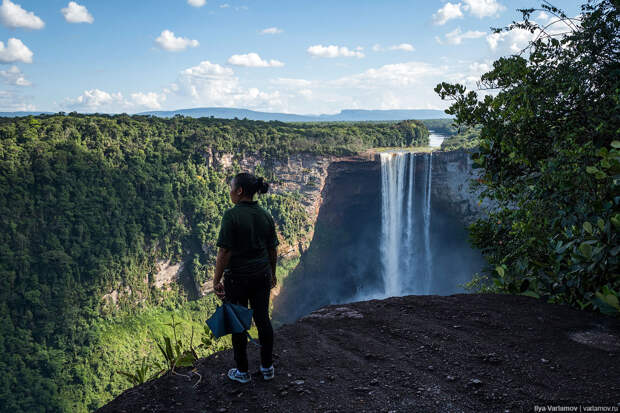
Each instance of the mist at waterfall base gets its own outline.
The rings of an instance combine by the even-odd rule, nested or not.
[[[484,262],[481,253],[469,245],[464,224],[444,205],[432,202],[432,167],[433,155],[428,153],[388,152],[380,154],[380,174],[376,174],[376,181],[364,182],[367,187],[372,186],[367,196],[357,195],[346,201],[354,204],[339,212],[337,218],[319,216],[314,239],[298,267],[286,282],[274,308],[274,317],[277,321],[290,322],[323,306],[327,305],[413,294],[436,294],[443,295],[466,292],[460,285],[471,280],[472,275],[481,270]],[[331,190],[336,194],[343,191],[338,187],[347,185],[347,179],[333,181]]]

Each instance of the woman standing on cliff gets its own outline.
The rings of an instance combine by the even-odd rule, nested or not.
[[[213,282],[214,291],[220,299],[226,298],[229,302],[247,307],[249,303],[253,311],[253,318],[257,328],[261,347],[261,365],[260,370],[265,380],[274,379],[274,370],[272,358],[273,340],[273,331],[269,316],[269,307],[270,291],[276,284],[277,245],[279,244],[276,233],[274,221],[270,214],[253,199],[256,193],[267,193],[269,186],[263,179],[248,173],[240,173],[233,178],[230,185],[230,197],[235,206],[224,213],[217,242],[219,248]],[[229,379],[244,383],[250,382],[246,349],[247,341],[245,333],[231,334],[236,367],[228,371]],[[220,279],[225,275],[223,285]]]

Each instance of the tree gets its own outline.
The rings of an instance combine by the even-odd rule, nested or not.
[[[547,4],[541,7],[567,29],[557,36],[529,19],[535,9],[521,10],[523,21],[495,31],[527,30],[536,36],[520,54],[501,58],[494,62],[492,70],[481,77],[479,88],[492,92],[483,97],[459,84],[440,83],[435,90],[443,99],[450,99],[454,102],[446,112],[455,115],[458,125],[481,126],[479,148],[472,155],[476,167],[482,168],[482,174],[476,185],[483,187],[482,195],[498,202],[499,207],[487,217],[469,226],[472,243],[483,251],[489,264],[484,277],[474,280],[472,287],[512,293],[519,292],[547,299],[552,302],[566,302],[582,308],[591,307],[607,313],[619,313],[618,238],[620,220],[618,191],[620,166],[618,135],[620,131],[620,24],[618,3],[612,0],[590,1],[583,6],[580,19],[570,18],[560,10]],[[493,280],[491,286],[484,284],[484,278]]]

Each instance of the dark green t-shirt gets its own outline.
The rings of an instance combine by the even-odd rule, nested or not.
[[[255,201],[250,202],[240,201],[235,206],[224,213],[216,246],[233,250],[228,267],[234,275],[249,275],[271,270],[268,253],[268,249],[276,247],[279,243],[276,233],[274,221],[270,214]]]

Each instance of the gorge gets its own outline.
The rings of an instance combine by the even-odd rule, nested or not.
[[[312,241],[301,257],[300,263],[285,281],[283,289],[274,301],[274,319],[287,323],[324,305],[410,294],[448,294],[464,291],[461,286],[483,267],[482,256],[468,245],[465,226],[483,213],[488,204],[478,205],[477,194],[471,192],[469,182],[473,177],[468,151],[438,152],[402,152],[367,153],[363,156],[350,157],[333,161],[328,168],[323,191],[323,203],[318,214]]]

